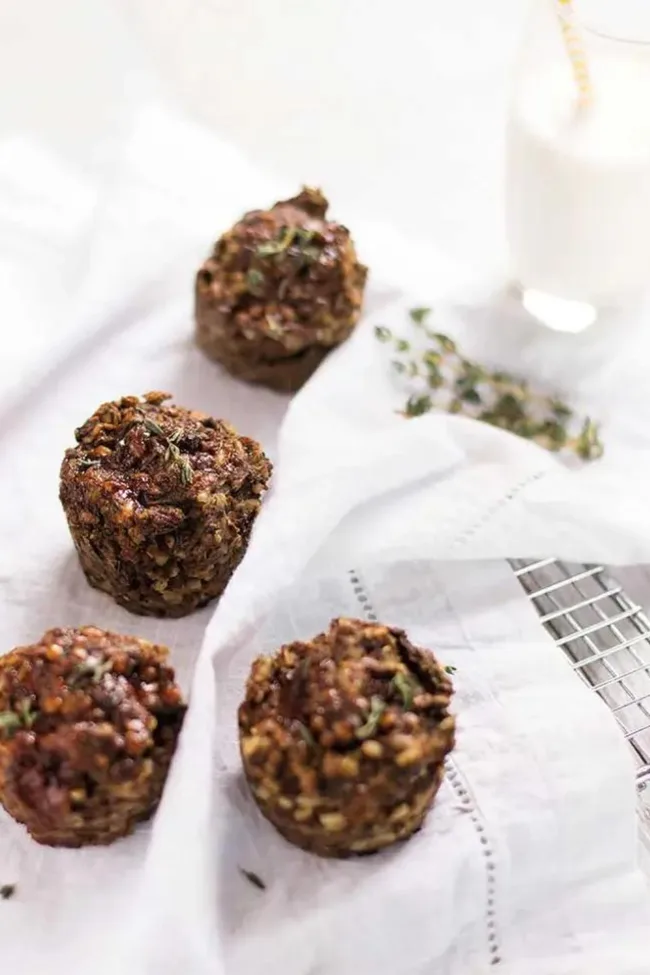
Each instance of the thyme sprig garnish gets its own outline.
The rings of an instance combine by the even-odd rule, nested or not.
[[[262,298],[267,281],[264,266],[259,267],[255,264],[266,259],[287,259],[279,281],[274,283],[278,301],[283,301],[294,278],[306,269],[320,260],[323,247],[317,236],[317,231],[302,227],[285,225],[280,227],[273,239],[259,243],[252,253],[253,266],[249,267],[245,275],[246,289],[253,297]]]
[[[246,283],[248,291],[255,296],[259,296],[265,284],[265,276],[258,268],[249,268],[246,274]]]
[[[282,226],[274,239],[258,244],[254,252],[259,258],[274,257],[287,254],[293,257],[298,257],[305,265],[318,261],[321,255],[321,249],[315,241],[315,231],[306,228],[294,226]]]
[[[258,889],[263,891],[266,890],[266,883],[255,873],[240,867],[239,869],[242,876]]]
[[[95,467],[99,467],[101,463],[99,459],[92,459],[87,457],[79,458],[78,465],[79,469],[83,471]]]
[[[33,725],[40,713],[38,710],[33,709],[31,700],[28,698],[23,698],[15,705],[13,710],[7,710],[0,712],[0,732],[4,732],[10,738],[21,728],[31,729]]]
[[[312,733],[308,726],[298,720],[297,724],[299,732],[303,740],[309,748],[316,748],[316,742]]]
[[[40,712],[37,710],[33,709],[31,700],[28,698],[23,698],[16,706],[21,722],[26,728],[31,728],[38,717]]]
[[[377,695],[373,695],[370,704],[370,712],[364,724],[356,730],[356,737],[361,740],[369,738],[373,736],[377,730],[381,718],[386,708],[386,704],[382,698]]]
[[[112,660],[102,661],[96,658],[87,658],[76,666],[70,675],[69,682],[73,686],[88,676],[93,683],[98,683],[104,675],[112,670],[113,664]]]
[[[20,716],[13,711],[2,711],[0,714],[0,731],[6,732],[8,736],[11,736],[22,724]]]
[[[431,310],[427,308],[413,308],[409,314],[410,319],[428,341],[426,348],[392,332],[386,326],[377,326],[374,333],[378,341],[391,345],[396,355],[391,365],[397,374],[415,383],[417,388],[409,395],[401,414],[409,418],[420,416],[435,409],[471,417],[535,442],[553,452],[570,451],[583,460],[593,460],[602,456],[603,448],[598,425],[588,417],[580,421],[565,403],[530,388],[527,382],[501,370],[491,370],[463,356],[452,338],[428,328]]]
[[[391,683],[402,699],[403,706],[406,711],[411,710],[414,697],[418,690],[418,687],[413,679],[408,675],[402,672],[398,672],[393,677]]]
[[[165,459],[168,463],[177,465],[180,472],[181,482],[186,486],[192,483],[194,472],[188,460],[181,452],[178,446],[178,442],[182,439],[183,431],[178,429],[167,435],[157,422],[147,415],[142,415],[142,421],[147,432],[162,439],[166,443]]]

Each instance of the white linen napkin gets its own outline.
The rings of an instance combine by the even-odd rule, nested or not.
[[[295,479],[337,477],[331,457],[353,458],[358,449],[382,451],[385,438],[401,438],[406,424],[413,441],[404,436],[401,462],[407,467],[415,439],[432,455],[438,443],[452,445],[461,454],[456,464],[446,464],[444,453],[439,467],[420,487],[426,509],[417,512],[418,523],[390,501],[368,509],[368,517],[382,521],[382,536],[366,530],[365,511],[332,542],[333,556],[347,562],[362,542],[367,556],[406,557],[426,533],[429,553],[438,558],[555,556],[575,560],[630,564],[650,560],[650,509],[646,502],[646,485],[650,472],[650,437],[647,424],[645,364],[650,343],[650,308],[641,309],[639,319],[626,322],[622,334],[614,330],[614,320],[592,335],[560,336],[529,325],[509,293],[467,283],[436,300],[421,291],[371,315],[344,348],[337,351],[293,402],[282,432],[282,474]],[[408,393],[390,368],[391,350],[376,341],[372,327],[382,324],[416,342],[419,334],[408,318],[409,307],[432,304],[431,327],[457,339],[466,355],[521,375],[539,388],[561,396],[581,414],[602,421],[603,459],[583,466],[567,465],[536,445],[499,430],[456,416],[430,414],[407,420],[398,415]]]
[[[637,973],[646,907],[634,865],[634,789],[629,757],[609,716],[578,683],[546,638],[504,566],[435,568],[431,557],[482,554],[492,531],[495,554],[503,554],[504,510],[519,511],[509,494],[524,476],[574,477],[534,447],[489,429],[442,417],[402,423],[391,412],[394,397],[367,322],[294,401],[277,450],[274,443],[287,400],[234,382],[203,358],[191,342],[191,285],[194,270],[216,234],[245,208],[283,195],[230,150],[189,124],[153,106],[137,113],[109,190],[66,174],[79,209],[75,232],[57,237],[62,267],[86,248],[85,272],[70,304],[62,269],[56,322],[36,358],[28,309],[10,338],[23,375],[5,374],[1,395],[0,595],[7,648],[39,637],[49,625],[91,623],[169,643],[184,686],[192,685],[192,704],[177,761],[151,839],[148,828],[106,850],[61,851],[36,847],[6,815],[0,816],[0,883],[18,883],[16,896],[0,905],[3,962],[17,975],[47,967],[55,975],[83,961],[99,972],[202,971],[235,973],[268,964],[297,975],[343,973],[354,960],[357,971],[382,971],[392,957],[391,971],[481,970],[498,952],[504,970],[579,972],[614,959],[620,975]],[[460,742],[443,794],[426,830],[408,846],[363,863],[322,865],[283,846],[233,787],[233,708],[249,656],[295,634],[309,636],[334,613],[361,611],[342,569],[358,565],[375,612],[411,629],[415,638],[458,657]],[[280,458],[274,486],[247,557],[220,606],[191,679],[211,611],[170,623],[133,617],[87,587],[76,563],[56,496],[59,461],[75,427],[103,400],[152,388],[168,388],[177,400],[228,418]],[[409,292],[426,265],[433,297],[451,280],[447,263],[421,248],[416,258],[381,228],[354,227],[364,256],[375,270],[367,307],[389,325],[402,309],[400,274]],[[546,521],[546,544],[577,557],[593,542],[558,519]],[[599,509],[601,556],[637,551],[617,520]],[[32,208],[34,240],[44,232],[37,215],[64,192],[58,175],[46,189],[50,158],[42,161],[39,210]],[[272,877],[262,911],[235,872],[238,865]],[[539,540],[539,522],[520,511],[511,542],[516,554]],[[487,838],[495,871],[488,870],[481,835]],[[236,838],[231,835],[234,809],[242,819]]]
[[[97,622],[105,628],[142,634],[173,647],[175,668],[186,691],[211,610],[168,623],[131,616],[88,587],[78,568],[58,499],[58,471],[65,448],[73,443],[73,429],[103,401],[128,392],[159,388],[172,390],[177,400],[232,419],[240,429],[271,445],[287,401],[264,390],[253,392],[224,377],[196,351],[191,340],[192,276],[216,232],[210,210],[192,210],[165,170],[165,161],[178,160],[169,150],[180,130],[163,126],[165,116],[152,107],[138,112],[134,129],[113,159],[112,181],[79,174],[31,137],[0,144],[0,301],[4,312],[3,357],[0,363],[0,591],[4,640],[0,653],[38,638],[50,626]],[[100,966],[108,957],[149,841],[149,827],[109,849],[55,850],[37,846],[4,812],[0,813],[0,884],[17,884],[13,899],[0,902],[0,937],[6,969],[22,975],[43,969],[56,975],[84,963]],[[247,169],[237,155],[226,148],[217,156],[224,182],[212,201],[227,222],[246,204]],[[202,134],[190,126],[182,143],[195,161],[203,156]],[[241,199],[230,188],[242,176]]]
[[[600,703],[577,679],[541,628],[507,564],[435,564],[425,561],[366,567],[334,576],[320,576],[317,560],[287,589],[288,562],[269,534],[261,534],[208,629],[180,751],[155,825],[144,882],[136,902],[142,909],[126,956],[143,972],[244,973],[263,969],[271,975],[346,975],[358,972],[407,975],[481,973],[496,965],[511,973],[645,972],[648,966],[648,892],[635,862],[634,795],[629,755],[622,737]],[[372,617],[405,626],[414,639],[437,650],[443,660],[456,666],[459,743],[448,764],[446,781],[422,832],[401,848],[356,861],[324,862],[285,843],[256,811],[242,779],[236,741],[236,708],[251,659],[289,640],[317,633],[337,614]],[[263,892],[252,887],[240,872],[253,870],[268,886]],[[279,494],[274,499],[277,517],[282,503]]]

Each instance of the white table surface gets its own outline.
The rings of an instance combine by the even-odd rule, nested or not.
[[[124,49],[127,28],[150,56],[169,90],[179,96],[186,108],[246,151],[258,164],[295,180],[322,183],[339,213],[351,209],[365,217],[382,218],[405,233],[437,242],[452,256],[478,263],[502,254],[502,133],[512,61],[526,4],[519,0],[400,0],[112,0],[32,1],[0,0],[0,134],[35,131],[66,157],[89,165],[116,123],[120,100],[129,98],[135,54]]]

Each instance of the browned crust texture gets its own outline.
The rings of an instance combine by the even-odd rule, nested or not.
[[[135,613],[180,618],[220,596],[243,556],[271,473],[271,465],[256,441],[239,435],[228,425],[205,414],[165,403],[168,393],[150,393],[141,398],[133,396],[103,404],[76,432],[77,446],[67,451],[61,467],[60,496],[83,570],[90,584],[112,596],[122,606]]]
[[[17,822],[22,823],[37,842],[53,846],[75,847],[109,843],[132,832],[138,822],[149,818],[158,805],[186,709],[172,669],[167,663],[168,649],[131,636],[118,635],[89,626],[76,629],[58,628],[48,631],[37,644],[17,648],[0,658],[0,803]]]
[[[273,657],[259,657],[253,665],[239,713],[240,748],[246,776],[260,810],[289,842],[322,856],[339,857],[373,852],[406,838],[419,829],[443,779],[445,757],[455,744],[455,721],[447,709],[454,689],[446,672],[431,653],[413,646],[401,630],[353,619],[335,619],[328,631],[307,642],[297,642],[282,647]]]
[[[367,271],[358,261],[348,229],[326,218],[328,203],[319,190],[304,189],[297,197],[276,203],[270,210],[252,210],[217,241],[212,254],[197,273],[195,292],[196,334],[198,344],[209,357],[221,363],[231,374],[248,382],[260,383],[285,393],[296,390],[308,379],[328,353],[349,336],[359,318]]]

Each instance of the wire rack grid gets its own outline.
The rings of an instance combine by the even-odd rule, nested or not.
[[[518,579],[540,615],[541,621],[568,658],[574,670],[611,710],[631,747],[637,763],[637,786],[642,791],[650,782],[650,621],[641,607],[629,599],[605,566],[569,564],[553,559],[533,561],[517,560],[510,562]]]

